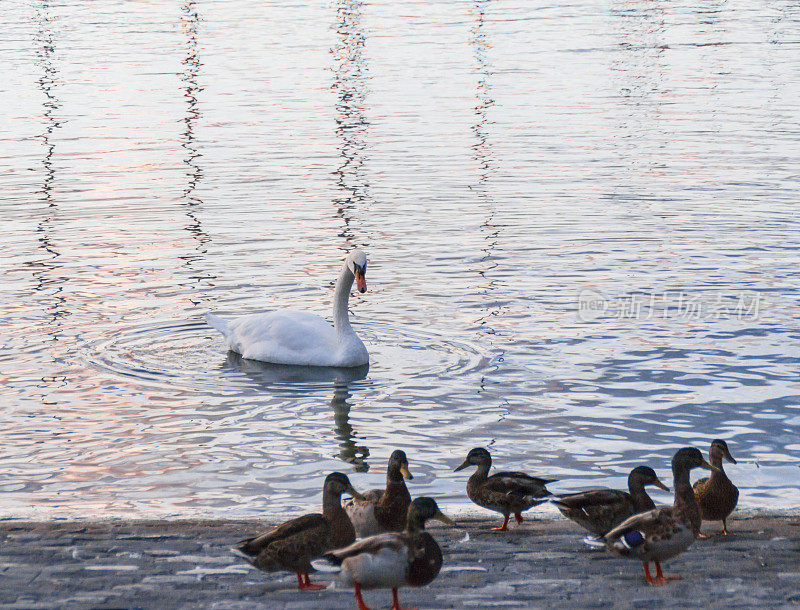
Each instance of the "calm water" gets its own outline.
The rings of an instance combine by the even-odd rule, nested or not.
[[[433,494],[453,510],[466,508],[465,474],[450,472],[473,445],[490,445],[498,465],[561,477],[554,490],[578,489],[589,484],[623,485],[629,468],[645,461],[668,479],[668,459],[677,447],[725,437],[740,464],[727,469],[742,488],[742,506],[787,508],[800,506],[800,297],[797,242],[800,169],[800,6],[790,0],[539,2],[527,0],[261,2],[252,0],[42,2],[6,0],[0,13],[0,211],[2,215],[0,482],[3,516],[261,515],[315,506],[323,474],[336,468],[352,474],[356,487],[378,486],[392,448],[404,448],[410,455],[414,494]],[[330,315],[332,287],[347,249],[363,246],[370,259],[367,294],[351,297],[351,316],[372,355],[369,371],[318,373],[262,366],[226,355],[222,339],[202,322],[206,311],[234,314],[290,306]]]

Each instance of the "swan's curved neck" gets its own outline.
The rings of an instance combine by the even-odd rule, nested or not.
[[[354,277],[349,268],[345,265],[337,281],[334,296],[334,305],[333,310],[334,326],[339,336],[352,333],[354,332],[349,322],[348,305],[349,297]]]

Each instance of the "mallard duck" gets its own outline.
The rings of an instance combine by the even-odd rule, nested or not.
[[[659,586],[670,580],[679,579],[681,576],[664,576],[660,563],[683,552],[693,543],[699,532],[701,522],[700,511],[690,484],[689,475],[691,468],[703,467],[713,471],[717,469],[703,459],[702,454],[695,448],[684,448],[677,451],[672,460],[675,499],[673,506],[661,507],[635,515],[627,519],[607,533],[603,538],[608,549],[624,557],[642,561],[646,579],[649,584]],[[656,567],[656,578],[652,577],[649,570],[649,562],[654,562]]]
[[[723,525],[720,535],[728,535],[726,520],[735,508],[738,502],[739,490],[730,480],[724,471],[722,464],[724,458],[736,465],[736,460],[731,456],[726,441],[717,439],[712,441],[709,453],[709,462],[719,470],[713,471],[709,477],[698,480],[694,485],[694,492],[704,521],[712,521],[721,520]]]
[[[601,537],[618,524],[633,515],[655,508],[655,505],[645,490],[645,485],[654,485],[668,492],[668,487],[661,482],[652,468],[645,466],[638,466],[630,472],[628,479],[628,492],[610,489],[596,489],[559,496],[554,503],[563,515],[597,536]]]
[[[392,610],[403,610],[399,604],[397,588],[404,585],[420,587],[430,583],[439,573],[442,563],[442,554],[440,548],[432,536],[425,531],[425,522],[430,519],[435,519],[452,526],[453,522],[441,512],[433,498],[421,497],[414,500],[409,506],[405,530],[401,533],[386,533],[362,539],[345,548],[326,553],[324,557],[337,565],[341,565],[340,582],[354,587],[359,610],[369,610],[362,599],[362,589],[391,588],[393,601]]]
[[[352,522],[358,537],[365,537],[388,531],[403,531],[407,520],[408,508],[411,502],[411,498],[403,478],[413,479],[408,467],[408,461],[405,453],[398,449],[391,454],[388,463],[386,490],[375,489],[365,493],[364,500],[355,499],[345,503],[345,509]]]
[[[311,583],[309,577],[311,569],[310,561],[320,556],[327,551],[351,544],[355,539],[355,532],[353,526],[341,505],[341,494],[347,492],[358,498],[364,498],[352,486],[347,476],[338,472],[333,472],[326,477],[323,489],[323,514],[308,514],[286,522],[269,532],[241,541],[234,550],[253,565],[266,572],[281,570],[295,571],[297,575],[299,589],[323,589],[325,585]]]
[[[514,514],[517,523],[523,523],[521,512],[544,502],[547,497],[552,495],[544,485],[554,482],[558,479],[546,479],[530,476],[522,472],[500,472],[487,476],[492,462],[490,453],[485,448],[474,448],[468,454],[464,462],[454,470],[459,471],[471,465],[477,466],[476,472],[471,475],[467,483],[467,494],[472,501],[480,506],[499,512],[505,517],[501,526],[490,531],[507,531],[510,513]]]

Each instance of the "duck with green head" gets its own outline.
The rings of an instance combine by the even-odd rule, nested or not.
[[[722,521],[721,535],[728,535],[726,520],[738,504],[739,490],[729,479],[723,468],[723,458],[736,465],[736,461],[731,455],[726,442],[717,438],[711,444],[709,455],[709,462],[718,469],[711,473],[710,477],[700,479],[694,485],[694,492],[704,521]],[[702,533],[699,537],[707,537]]]
[[[464,462],[454,470],[459,471],[470,466],[477,466],[477,470],[471,475],[467,483],[467,495],[472,501],[480,506],[500,513],[505,517],[502,525],[491,531],[508,531],[509,516],[513,513],[518,524],[523,522],[522,512],[542,503],[552,495],[544,485],[554,482],[558,479],[547,479],[531,476],[523,472],[500,472],[488,476],[492,461],[490,453],[484,448],[474,448],[468,453]]]
[[[347,547],[326,553],[323,557],[341,568],[339,582],[354,587],[358,610],[369,610],[363,601],[362,590],[388,588],[392,589],[392,610],[402,610],[398,598],[398,588],[405,585],[416,587],[424,586],[434,580],[441,568],[443,560],[441,550],[433,537],[425,531],[426,521],[433,519],[452,526],[453,522],[442,513],[434,500],[427,497],[420,497],[410,503],[404,532],[380,534],[362,539]]]
[[[638,560],[642,562],[647,582],[652,585],[659,586],[670,580],[680,579],[680,576],[665,576],[662,571],[661,562],[680,554],[692,544],[700,532],[701,516],[690,482],[689,473],[692,468],[703,467],[713,471],[717,469],[707,462],[696,448],[684,448],[677,451],[672,460],[672,468],[674,480],[674,505],[661,507],[631,516],[606,534],[603,539],[608,549],[622,557]],[[649,569],[649,562],[654,562],[656,569],[656,577],[652,576]]]
[[[330,550],[351,544],[355,539],[355,531],[351,522],[341,505],[341,495],[346,492],[357,498],[364,498],[352,486],[347,476],[338,472],[333,472],[326,477],[323,489],[323,513],[305,515],[286,522],[275,529],[255,537],[240,541],[234,551],[260,570],[267,572],[282,570],[294,571],[297,575],[299,590],[325,588],[325,585],[310,583],[311,560]]]

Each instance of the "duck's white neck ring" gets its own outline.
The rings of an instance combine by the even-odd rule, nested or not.
[[[344,335],[353,333],[349,320],[348,305],[350,292],[354,278],[346,263],[338,279],[335,287],[333,313],[334,323],[334,327],[340,337]]]

